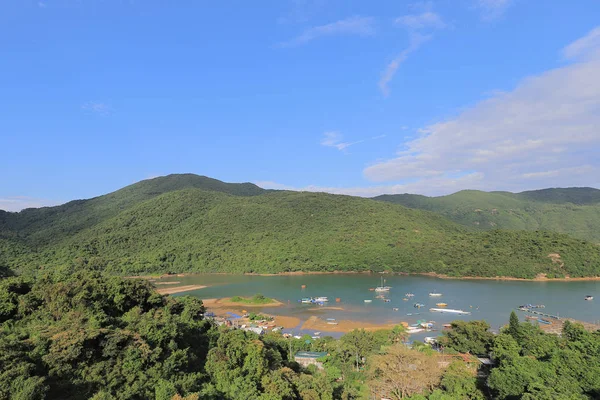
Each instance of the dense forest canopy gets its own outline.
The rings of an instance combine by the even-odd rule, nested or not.
[[[386,270],[400,272],[433,272],[455,276],[507,276],[530,278],[543,274],[548,277],[600,276],[600,246],[562,234],[545,231],[503,230],[478,231],[467,228],[435,213],[369,199],[320,193],[263,190],[252,184],[229,184],[196,175],[172,175],[140,182],[110,194],[87,200],[78,200],[61,206],[25,210],[19,213],[0,212],[0,267],[28,275],[59,267],[100,269],[118,274],[133,274],[155,272],[255,272]]]

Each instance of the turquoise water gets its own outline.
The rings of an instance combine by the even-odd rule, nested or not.
[[[295,316],[304,321],[313,315],[323,318],[330,318],[367,321],[372,323],[407,322],[412,324],[418,320],[434,320],[438,327],[456,319],[468,320],[485,319],[495,331],[508,322],[510,312],[523,303],[542,304],[546,306],[544,312],[596,323],[600,318],[600,281],[574,282],[543,282],[476,280],[450,280],[420,276],[384,275],[387,285],[392,287],[387,297],[392,301],[388,302],[376,298],[376,293],[368,290],[380,284],[381,274],[340,274],[285,276],[266,276],[202,274],[183,277],[170,277],[163,281],[179,281],[182,285],[193,284],[210,285],[206,288],[178,294],[173,296],[190,295],[203,299],[236,296],[252,296],[258,292],[287,304],[283,307],[263,309],[274,314]],[[343,307],[344,311],[334,310],[314,310],[315,306],[297,302],[303,297],[311,297],[328,296],[330,301],[329,306]],[[442,314],[428,311],[439,302],[447,303],[449,308],[471,311],[471,315]],[[402,300],[408,292],[416,295],[408,301]],[[418,310],[412,306],[416,301],[426,306]],[[443,293],[442,297],[429,297],[429,292]],[[596,296],[594,301],[584,301],[586,295]],[[364,299],[372,299],[372,303],[364,303]],[[335,303],[335,298],[341,298],[341,303]],[[524,314],[519,311],[519,316],[524,320]],[[260,312],[260,307],[251,309]]]

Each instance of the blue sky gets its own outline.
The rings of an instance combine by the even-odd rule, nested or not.
[[[325,191],[365,196],[406,192],[440,195],[463,189],[515,191],[555,186],[600,186],[600,3],[596,0],[561,1],[493,0],[388,1],[379,2],[325,0],[197,2],[119,0],[7,0],[0,3],[0,146],[0,209],[14,210],[96,196],[152,176],[191,172],[231,182],[252,181],[264,187]]]

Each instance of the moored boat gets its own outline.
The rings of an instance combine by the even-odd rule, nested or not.
[[[366,299],[365,298],[364,303],[370,303],[373,301],[370,299]]]
[[[436,303],[436,306],[441,307],[446,307],[447,305],[447,303]]]
[[[593,300],[594,297],[590,295],[586,295],[588,296],[585,296],[585,300]]]
[[[386,286],[385,285],[385,281],[382,276],[381,281],[381,285],[375,288],[375,291],[378,292],[389,292],[391,288],[392,287]]]
[[[450,313],[462,315],[469,315],[472,313],[465,311],[456,309],[438,308],[430,308],[429,311],[434,312]]]
[[[322,296],[321,297],[317,297],[313,300],[316,302],[328,302],[328,297]]]
[[[407,293],[406,292],[405,297],[414,297],[414,294],[412,293]]]
[[[431,297],[440,297],[443,295],[440,293],[430,292],[429,295]]]

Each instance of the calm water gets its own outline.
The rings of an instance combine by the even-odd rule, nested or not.
[[[475,319],[485,319],[495,330],[507,323],[511,311],[521,304],[542,304],[546,306],[544,312],[591,322],[600,321],[600,282],[540,282],[469,280],[449,280],[418,276],[385,276],[386,285],[393,287],[387,297],[392,301],[388,303],[375,298],[376,293],[368,290],[379,285],[381,274],[347,274],[284,276],[212,275],[203,274],[184,277],[173,277],[164,280],[178,281],[182,284],[197,284],[210,285],[206,288],[179,294],[190,295],[203,299],[236,296],[251,296],[257,293],[274,298],[289,305],[283,307],[266,310],[275,314],[296,316],[303,320],[315,315],[324,318],[362,320],[377,323],[398,322],[403,321],[413,323],[420,319],[435,320],[438,326],[456,319],[470,320]],[[316,306],[298,303],[301,297],[328,296],[330,301],[329,305],[343,307],[344,311],[334,310],[307,310]],[[471,311],[471,315],[462,316],[429,312],[429,308],[440,302],[447,303],[449,308]],[[408,301],[401,300],[407,292],[414,293],[414,297]],[[428,292],[443,293],[442,297],[429,297]],[[426,306],[418,310],[412,306],[416,301]],[[595,295],[594,301],[584,301],[586,295]],[[364,299],[373,299],[372,303],[364,303]],[[519,317],[524,319],[524,313],[518,312]],[[334,303],[339,296],[341,303]]]

